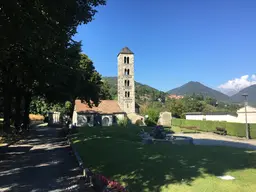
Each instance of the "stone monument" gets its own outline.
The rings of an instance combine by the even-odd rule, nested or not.
[[[167,126],[165,127],[170,127],[171,125],[172,116],[171,112],[164,111],[166,112],[161,112],[159,115],[158,125]]]

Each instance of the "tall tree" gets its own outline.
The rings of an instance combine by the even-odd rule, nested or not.
[[[64,78],[57,74],[64,65],[67,68],[72,69],[70,60],[74,59],[68,53],[73,44],[72,37],[76,32],[77,25],[86,24],[92,20],[96,12],[95,7],[105,4],[105,0],[64,0],[60,3],[56,1],[42,0],[23,1],[19,0],[9,0],[0,3],[0,57],[0,71],[2,75],[1,81],[4,101],[4,128],[6,132],[10,126],[11,108],[12,98],[18,94],[22,95],[24,101],[25,113],[23,120],[26,128],[28,121],[28,115],[30,102],[32,96],[46,91],[45,85],[57,86],[61,83],[60,79]]]
[[[110,87],[107,81],[103,81],[102,84],[100,91],[100,99],[113,99],[110,93]]]

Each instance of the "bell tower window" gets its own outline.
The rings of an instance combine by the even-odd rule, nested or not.
[[[127,64],[129,64],[129,57],[127,57]]]
[[[130,70],[129,69],[125,69],[124,71],[124,75],[129,75]]]
[[[127,61],[127,58],[125,56],[124,58],[124,63],[128,62]]]

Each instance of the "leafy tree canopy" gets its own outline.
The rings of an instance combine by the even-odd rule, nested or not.
[[[64,0],[60,2],[45,0],[33,1],[9,0],[0,3],[0,57],[1,89],[4,101],[4,128],[6,132],[10,126],[10,119],[13,118],[12,106],[15,105],[15,121],[18,128],[20,120],[21,105],[23,102],[24,114],[24,127],[28,126],[28,118],[29,108],[32,98],[38,96],[52,102],[57,102],[79,98],[87,102],[92,101],[96,104],[98,103],[101,84],[101,80],[100,76],[94,68],[92,63],[87,56],[80,54],[81,50],[81,43],[73,41],[72,38],[76,32],[77,25],[86,24],[92,21],[96,11],[96,7],[100,5],[105,5],[105,0]],[[14,98],[17,101],[13,105]]]

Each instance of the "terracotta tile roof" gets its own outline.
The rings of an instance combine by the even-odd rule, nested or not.
[[[99,103],[98,107],[93,106],[91,109],[88,105],[88,104],[80,102],[82,101],[80,100],[76,100],[75,103],[75,108],[76,112],[94,113],[108,114],[117,113],[123,113],[123,112],[119,106],[118,101],[114,100],[101,100],[100,105]]]

